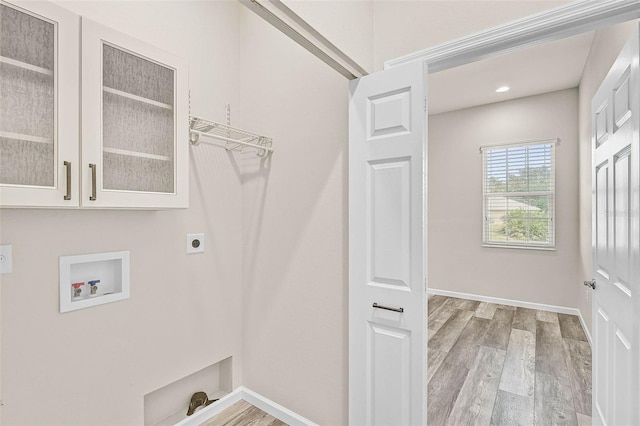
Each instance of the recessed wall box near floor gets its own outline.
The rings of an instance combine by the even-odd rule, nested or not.
[[[173,426],[186,419],[191,397],[195,392],[204,392],[210,400],[218,399],[232,392],[233,387],[232,380],[232,357],[228,357],[200,370],[165,385],[149,393],[144,396],[144,426]],[[194,413],[199,413],[200,409]]]
[[[117,301],[129,298],[130,292],[130,251],[113,252],[67,256],[60,256],[59,263],[60,309],[61,313]]]

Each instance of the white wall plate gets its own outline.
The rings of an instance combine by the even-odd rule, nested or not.
[[[203,253],[205,250],[205,233],[200,233],[198,234],[187,234],[186,248],[187,254],[199,253]]]

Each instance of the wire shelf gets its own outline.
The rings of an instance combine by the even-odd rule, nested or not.
[[[229,151],[243,151],[243,149],[255,149],[258,156],[263,157],[273,152],[273,142],[272,138],[260,135],[212,121],[193,116],[190,116],[190,143],[197,146],[200,142],[207,143],[206,141],[201,141],[200,138],[205,137],[217,139],[225,142],[225,148]]]

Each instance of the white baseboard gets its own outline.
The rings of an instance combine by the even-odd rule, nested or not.
[[[592,338],[590,332],[582,315],[580,310],[578,310],[578,316],[579,318],[583,329],[590,345],[591,346],[593,345],[592,340]]]
[[[317,424],[254,392],[242,386],[240,386],[233,391],[216,402],[198,411],[189,417],[176,424],[175,426],[198,426],[204,422],[214,417],[218,414],[238,401],[243,400],[249,403],[282,421],[293,426],[318,426]]]
[[[317,424],[274,402],[246,388],[242,387],[243,391],[243,399],[249,403],[288,424],[294,426],[318,426]]]
[[[583,329],[590,345],[591,345],[591,336],[585,322],[580,310],[576,308],[572,308],[553,305],[542,304],[530,302],[508,299],[479,295],[429,288],[427,288],[427,293],[449,297],[459,298],[477,301],[532,309],[541,310],[572,315],[578,316]]]

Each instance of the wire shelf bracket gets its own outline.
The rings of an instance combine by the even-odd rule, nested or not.
[[[272,138],[256,134],[227,125],[203,119],[195,116],[190,116],[190,133],[189,138],[190,144],[196,146],[201,143],[210,144],[213,143],[200,138],[210,138],[220,140],[224,142],[226,151],[238,151],[242,152],[245,148],[250,149],[256,149],[256,154],[260,157],[264,157],[273,153],[273,142]]]

